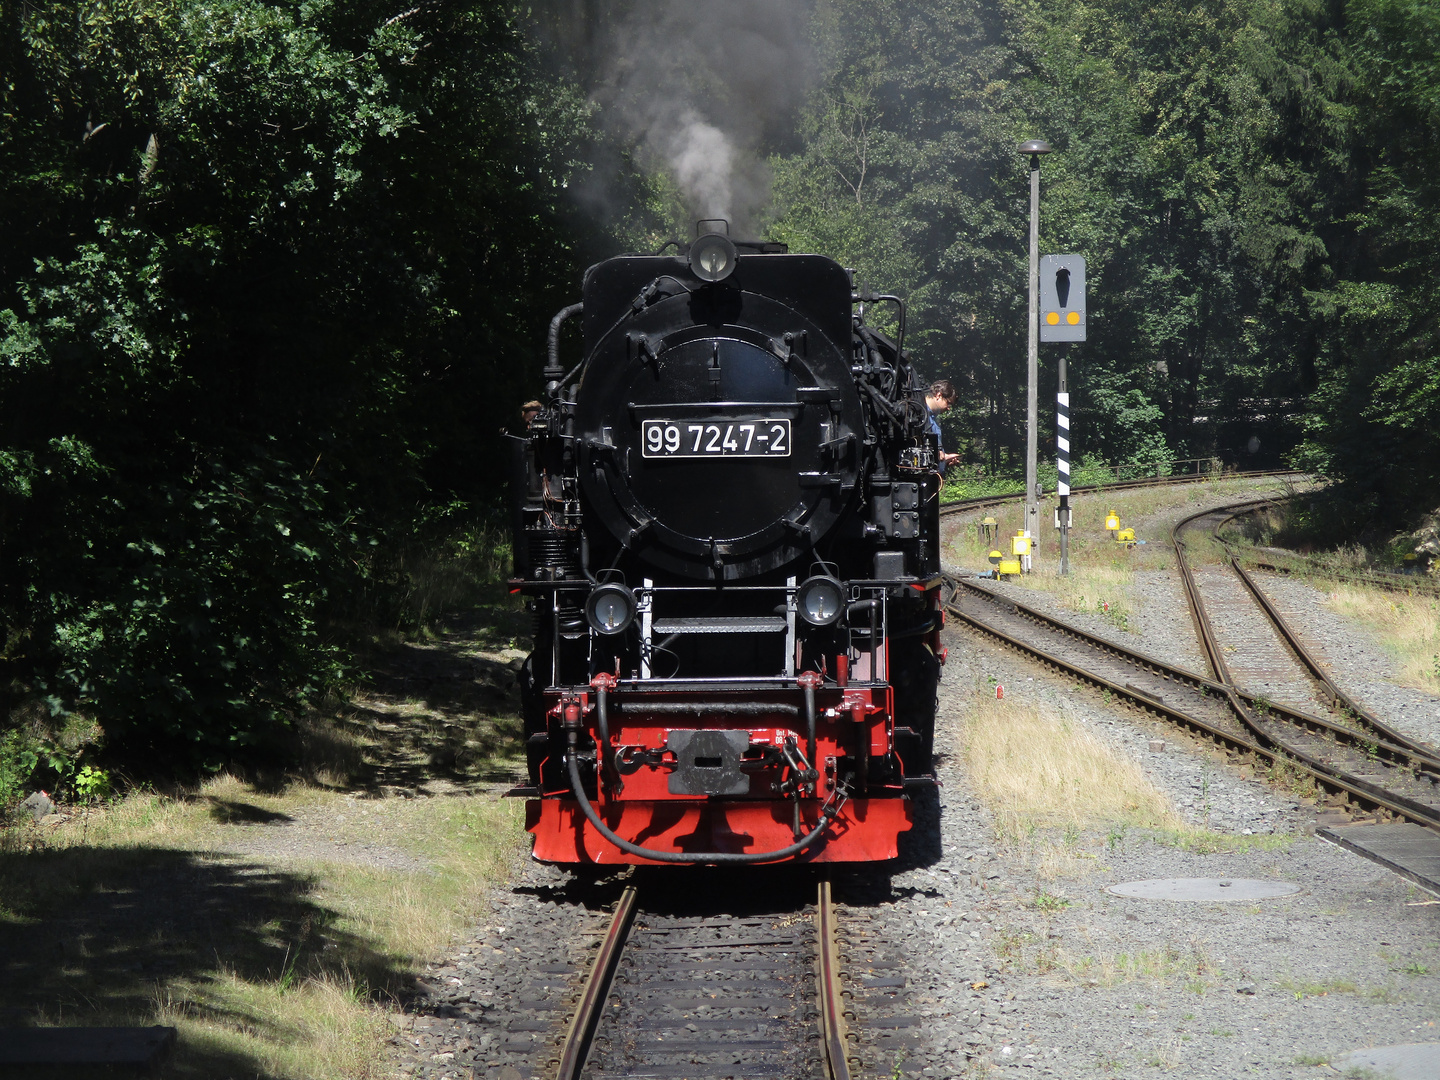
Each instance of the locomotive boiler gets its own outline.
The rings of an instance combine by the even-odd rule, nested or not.
[[[545,397],[513,445],[514,590],[527,594],[535,614],[535,647],[523,671],[527,814],[536,859],[562,864],[870,861],[892,858],[911,821],[911,792],[929,783],[940,648],[937,448],[928,428],[923,385],[904,347],[904,304],[895,296],[861,296],[847,271],[826,256],[789,253],[782,244],[732,241],[724,224],[689,244],[671,243],[659,254],[612,257],[585,272],[581,302],[562,310],[551,323]],[[580,317],[584,352],[568,373],[558,360],[561,323]],[[894,336],[866,324],[865,306],[887,310]]]

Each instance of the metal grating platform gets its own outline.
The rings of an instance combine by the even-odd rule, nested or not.
[[[1315,834],[1383,865],[1440,896],[1440,835],[1419,825],[1406,824],[1328,826],[1317,829]]]

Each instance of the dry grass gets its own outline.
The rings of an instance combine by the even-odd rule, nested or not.
[[[1135,615],[1132,582],[1133,566],[1097,565],[1095,560],[1085,561],[1072,561],[1071,574],[1061,577],[1055,565],[1042,565],[1024,579],[1025,585],[1051,593],[1062,606],[1072,611],[1093,615],[1106,620],[1122,631],[1133,631]]]
[[[155,987],[151,1023],[175,1027],[183,1055],[174,1065],[179,1074],[205,1075],[204,1063],[234,1060],[253,1061],[256,1073],[269,1077],[342,1077],[360,1080],[387,1075],[381,1060],[389,1027],[381,1011],[366,1002],[367,988],[343,973],[310,977],[283,989],[277,982],[257,983],[222,969],[204,986],[177,984]]]
[[[1186,828],[1166,797],[1147,779],[1137,763],[1118,755],[1088,731],[1062,719],[1047,718],[1033,708],[997,699],[978,692],[967,714],[963,736],[963,751],[969,782],[993,814],[1000,838],[1025,857],[1043,878],[1082,874],[1094,867],[1094,855],[1081,849],[1081,831],[1117,826],[1179,831]]]
[[[1083,876],[1098,868],[1105,848],[1121,845],[1132,828],[1151,841],[1198,854],[1274,849],[1292,842],[1288,835],[1234,836],[1187,823],[1175,810],[1168,797],[1150,782],[1137,762],[1114,751],[1081,726],[1063,719],[1045,716],[1035,709],[977,691],[966,717],[962,750],[969,781],[994,818],[997,835],[1043,879]]]
[[[977,693],[966,720],[964,750],[970,781],[1010,835],[1024,834],[1040,827],[1094,827],[1118,821],[1139,826],[1162,828],[1178,823],[1168,799],[1147,779],[1137,763],[1119,756],[1091,733],[1067,721],[1045,717],[1033,708]]]
[[[39,1022],[74,1024],[168,1024],[179,1028],[179,1048],[166,1076],[260,1075],[282,1079],[380,1076],[389,1032],[384,1014],[409,992],[424,963],[440,954],[481,908],[488,886],[504,877],[523,839],[523,805],[488,795],[370,800],[298,783],[274,792],[223,776],[197,789],[168,796],[142,792],[59,825],[7,830],[0,856],[0,923],[35,939],[33,949],[13,934],[4,959],[19,977],[0,990],[0,1006],[32,1011]],[[391,858],[365,861],[365,845],[388,852]]]
[[[1184,947],[1171,943],[1131,952],[1105,949],[1077,950],[1058,943],[1043,932],[1013,931],[996,935],[996,955],[1015,971],[1088,986],[1109,988],[1126,983],[1145,983],[1158,987],[1181,980],[1190,991],[1202,994],[1224,975],[1212,960],[1204,943],[1193,938]]]
[[[1394,658],[1396,665],[1395,682],[1440,695],[1440,599],[1420,596],[1399,597],[1393,592],[1357,585],[1333,584],[1328,586],[1329,594],[1327,605],[1335,613],[1358,621],[1373,633],[1379,643]]]

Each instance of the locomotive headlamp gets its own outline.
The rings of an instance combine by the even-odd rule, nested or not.
[[[797,606],[799,614],[809,624],[819,627],[834,624],[844,610],[845,592],[842,583],[828,575],[817,575],[805,580],[797,589]]]
[[[732,242],[723,234],[711,233],[700,237],[690,246],[689,258],[692,271],[704,281],[716,282],[726,279],[733,271],[737,263],[737,251]]]
[[[637,608],[635,596],[626,586],[616,583],[598,585],[590,594],[586,602],[585,611],[588,623],[598,633],[609,635],[622,633],[632,624]]]

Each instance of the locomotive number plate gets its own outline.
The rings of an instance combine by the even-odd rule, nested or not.
[[[791,422],[787,417],[749,420],[714,420],[703,422],[659,420],[642,421],[642,456],[646,458],[763,457],[789,457],[791,452]]]

